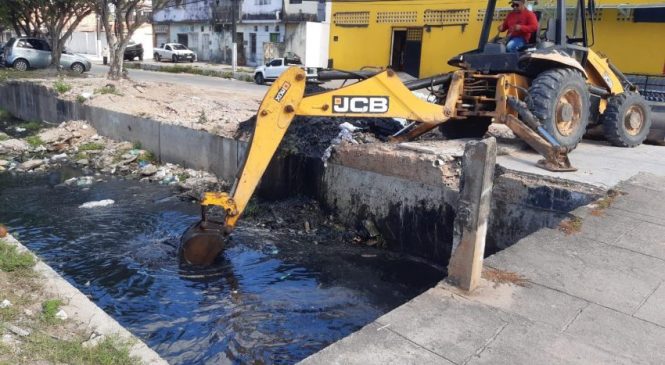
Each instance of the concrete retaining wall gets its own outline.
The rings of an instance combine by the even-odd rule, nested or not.
[[[318,198],[326,207],[334,211],[349,225],[356,226],[367,218],[374,222],[390,249],[426,258],[445,266],[449,260],[452,243],[452,230],[457,204],[460,154],[450,153],[448,158],[422,153],[388,153],[384,150],[357,146],[337,149],[326,167],[320,159],[296,155],[277,155],[270,164],[257,193],[264,197],[281,199],[298,193]],[[21,119],[60,122],[70,120],[85,120],[92,124],[100,134],[117,140],[140,141],[145,148],[152,151],[164,162],[176,163],[186,167],[207,170],[228,181],[233,181],[246,153],[248,143],[213,135],[206,132],[60,99],[45,87],[25,82],[11,82],[0,86],[0,106]],[[542,227],[553,227],[572,210],[598,198],[603,192],[591,187],[498,168],[495,180],[486,251],[492,253],[504,248]]]
[[[20,119],[29,120],[42,120],[55,123],[71,120],[85,120],[95,127],[99,134],[116,140],[139,141],[145,149],[152,151],[161,161],[179,164],[185,167],[209,171],[226,180],[232,182],[246,151],[246,143],[214,135],[207,132],[166,123],[150,119],[61,99],[51,90],[45,87],[26,82],[11,82],[0,86],[0,106]]]

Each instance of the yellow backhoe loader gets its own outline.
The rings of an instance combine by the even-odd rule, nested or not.
[[[556,6],[539,12],[541,28],[535,36],[536,43],[526,45],[520,52],[508,53],[500,40],[488,41],[497,0],[489,0],[477,49],[455,56],[448,63],[461,68],[451,73],[403,83],[393,70],[348,72],[331,70],[320,72],[319,79],[356,79],[360,81],[338,89],[305,96],[306,76],[303,70],[295,67],[284,72],[270,87],[258,110],[255,129],[245,161],[230,194],[217,192],[206,193],[202,201],[202,220],[184,234],[181,241],[183,258],[191,264],[203,265],[211,263],[223,248],[226,236],[233,230],[291,122],[296,115],[333,117],[402,118],[411,122],[392,137],[393,141],[411,140],[437,127],[445,136],[454,137],[484,134],[491,122],[505,124],[518,136],[544,157],[538,165],[552,171],[574,171],[567,155],[581,140],[589,123],[602,123],[607,139],[615,145],[629,147],[641,144],[648,134],[650,126],[650,107],[624,75],[606,59],[590,49],[588,33],[593,34],[593,26],[594,0],[578,0],[569,7],[574,8],[573,23],[567,24],[566,0],[556,0]],[[205,211],[212,206],[221,207],[225,215],[223,221],[211,221]],[[427,102],[416,96],[411,90],[424,89],[431,91]]]

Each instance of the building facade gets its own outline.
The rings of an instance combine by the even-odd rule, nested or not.
[[[317,62],[311,66],[327,63],[329,33],[330,3],[314,1],[292,0],[234,0],[202,0],[194,2],[182,0],[175,0],[164,9],[155,11],[153,17],[153,25],[156,45],[169,42],[176,42],[184,44],[197,53],[198,59],[204,61],[230,63],[232,55],[232,35],[234,19],[236,24],[236,39],[239,65],[255,66],[264,63],[266,59],[280,56],[286,52],[292,52],[302,57],[306,61]]]
[[[454,55],[476,48],[485,14],[486,1],[470,0],[453,1],[419,0],[404,0],[400,1],[333,1],[330,35],[330,62],[333,67],[346,70],[355,70],[365,67],[391,67],[419,78],[453,70],[446,62]],[[659,75],[665,73],[665,49],[662,38],[665,33],[665,3],[661,0],[596,0],[597,11],[594,16],[593,49],[608,56],[623,72]],[[499,2],[493,18],[494,22],[491,37],[497,33],[496,28],[510,10],[507,3]],[[540,1],[532,6],[534,11],[552,9],[555,1]],[[571,18],[576,2],[569,0]]]

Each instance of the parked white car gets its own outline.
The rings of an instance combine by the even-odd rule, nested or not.
[[[169,60],[175,63],[182,61],[187,61],[192,62],[196,61],[196,54],[185,46],[181,44],[177,43],[164,43],[160,47],[154,48],[154,52],[153,56],[155,61]]]
[[[284,57],[286,58],[276,58],[263,65],[257,67],[254,72],[254,79],[257,84],[263,84],[268,81],[274,81],[285,71],[289,68],[295,66],[301,67],[306,73],[307,80],[312,81],[316,80],[318,73],[317,68],[303,66],[300,59],[296,58]]]

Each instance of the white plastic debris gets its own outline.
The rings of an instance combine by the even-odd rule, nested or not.
[[[105,200],[87,202],[79,206],[79,208],[88,209],[102,207],[111,205],[115,203],[115,201],[111,199],[103,199]]]
[[[346,130],[350,132],[353,132],[359,129],[361,129],[357,127],[348,122],[345,122],[341,124],[340,123],[339,127]]]
[[[67,319],[68,317],[67,313],[62,309],[60,309],[55,315],[55,317],[63,321]]]
[[[65,153],[60,153],[62,154],[57,154],[52,156],[51,159],[51,161],[67,160],[68,158],[67,154]]]
[[[5,299],[1,302],[0,303],[0,309],[7,308],[11,306],[12,305],[10,301],[6,299]]]
[[[15,127],[15,129],[14,127],[15,131],[20,133],[21,132],[25,132],[26,130],[25,128],[19,127]]]

